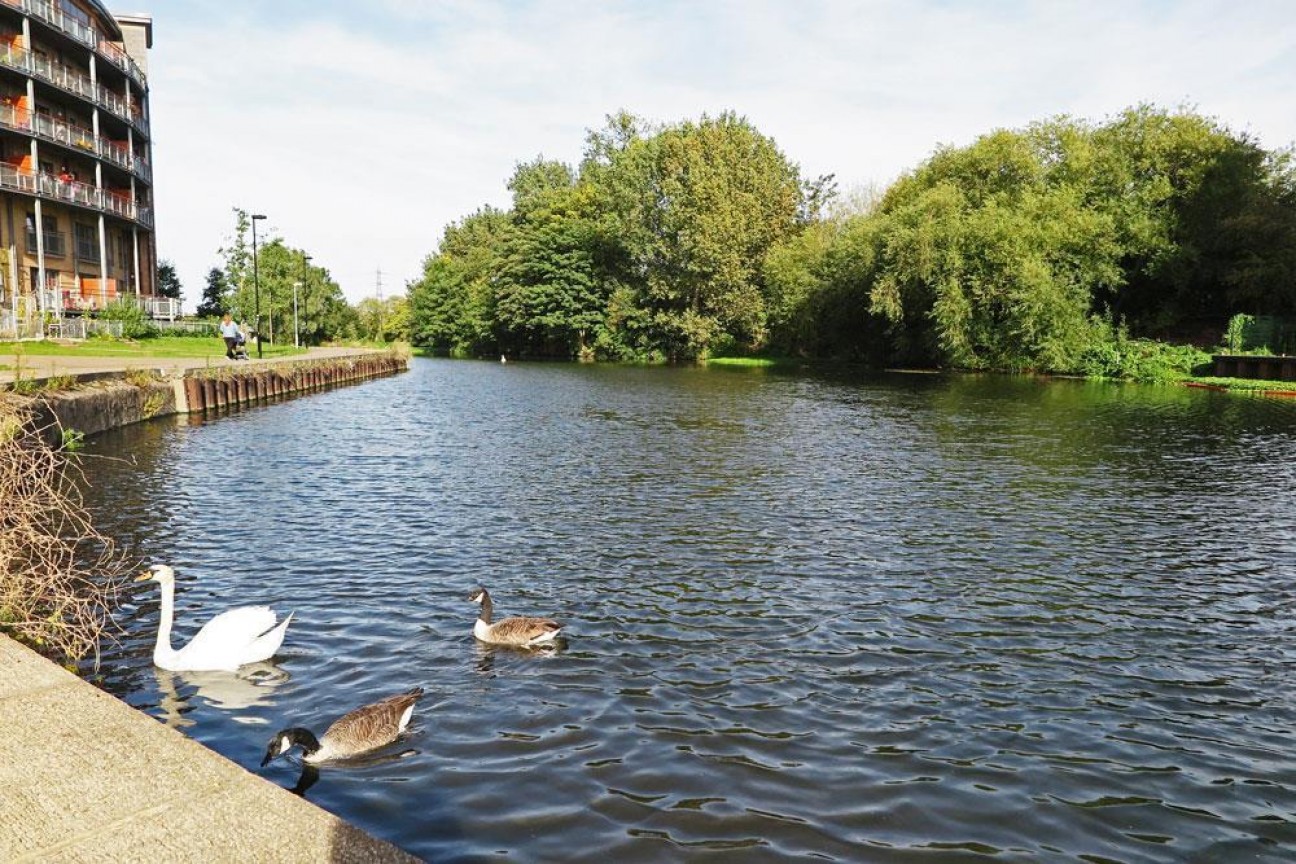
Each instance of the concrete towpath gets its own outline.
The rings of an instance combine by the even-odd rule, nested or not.
[[[356,356],[373,353],[375,349],[332,347],[327,348],[317,347],[308,349],[307,353],[260,359],[255,358],[255,348],[251,360],[230,360],[221,355],[209,357],[169,358],[108,354],[32,355],[0,354],[0,383],[10,383],[16,380],[34,380],[70,375],[82,375],[122,373],[135,369],[157,371],[168,377],[178,377],[188,370],[218,367],[253,367],[257,365]]]
[[[415,858],[229,761],[0,634],[0,862],[228,862],[418,862]]]

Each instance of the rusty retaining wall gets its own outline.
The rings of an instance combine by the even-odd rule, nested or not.
[[[393,374],[407,369],[407,361],[395,354],[375,354],[353,357],[242,367],[223,366],[210,369],[191,369],[177,384],[177,400],[180,411],[193,413],[249,404],[291,394],[316,390],[356,381]]]
[[[28,399],[34,403],[34,420],[45,439],[57,447],[65,429],[90,435],[160,416],[216,410],[407,371],[409,361],[395,352],[323,359],[189,369],[179,379],[156,375],[97,374],[84,376],[73,388],[10,398]]]
[[[1213,374],[1217,377],[1287,381],[1296,381],[1296,356],[1282,355],[1213,355]]]
[[[84,435],[90,435],[160,416],[177,413],[175,389],[161,380],[139,385],[118,379],[98,381],[83,388],[50,393],[37,397],[36,419],[52,443],[57,444],[63,430],[74,430]]]

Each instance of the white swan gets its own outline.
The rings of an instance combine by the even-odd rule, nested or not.
[[[292,612],[276,627],[276,614],[266,606],[238,607],[218,615],[205,624],[187,645],[178,650],[172,648],[170,639],[174,610],[175,576],[173,569],[166,565],[154,565],[138,577],[136,581],[154,580],[160,584],[162,593],[161,615],[153,659],[155,666],[172,671],[233,671],[242,665],[266,660],[273,656],[282,643],[287,628],[293,617]]]

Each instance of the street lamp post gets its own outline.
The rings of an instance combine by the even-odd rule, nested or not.
[[[308,264],[312,260],[312,256],[303,253],[302,260],[302,273],[301,280],[294,284],[293,311],[294,321],[294,347],[300,347],[298,318],[298,287],[305,287],[308,270]]]
[[[257,346],[257,352],[259,360],[263,356],[262,345],[263,339],[260,309],[259,282],[259,277],[257,255],[257,222],[266,218],[265,214],[252,214],[250,218],[252,225],[255,314]]]

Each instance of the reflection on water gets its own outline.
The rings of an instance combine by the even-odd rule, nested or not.
[[[502,655],[525,663],[527,659],[542,660],[556,657],[568,648],[568,640],[560,635],[551,642],[532,648],[524,648],[512,646],[488,644],[474,640],[474,650],[477,658],[476,671],[483,675],[495,675],[496,655]]]
[[[260,725],[266,722],[262,717],[247,710],[256,707],[267,707],[273,704],[273,689],[289,682],[291,675],[271,660],[242,666],[236,672],[218,671],[196,671],[174,672],[152,666],[158,689],[158,717],[167,725],[178,729],[194,724],[183,715],[192,710],[195,697],[212,708],[227,712],[232,721],[249,725]]]
[[[418,360],[410,374],[190,424],[150,423],[93,438],[88,451],[130,453],[130,460],[88,460],[96,519],[143,558],[169,562],[194,579],[177,600],[179,629],[232,605],[260,602],[297,613],[269,684],[235,678],[235,691],[148,671],[156,604],[147,604],[105,666],[108,689],[254,771],[271,729],[314,724],[416,683],[429,691],[398,759],[322,770],[309,799],[432,861],[869,860],[1285,861],[1296,842],[1296,527],[1296,404],[1193,391],[995,377],[801,375]],[[567,624],[558,651],[516,651],[477,644],[463,593],[485,580],[509,609],[542,610]],[[295,762],[266,768],[267,778],[288,788],[306,780]]]
[[[320,782],[322,774],[350,770],[356,770],[395,763],[418,755],[419,751],[411,748],[396,749],[415,732],[407,730],[398,741],[379,751],[343,760],[335,760],[322,766],[306,762],[295,754],[283,757],[280,761],[296,770],[297,780],[288,790],[304,798],[306,792]],[[285,772],[272,767],[269,773],[281,775]]]

